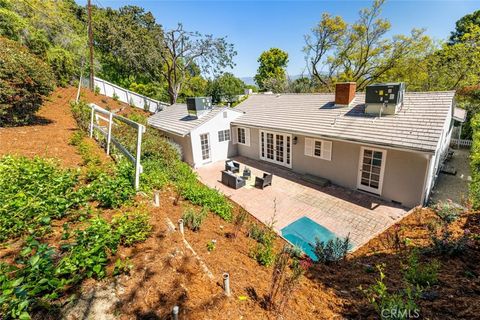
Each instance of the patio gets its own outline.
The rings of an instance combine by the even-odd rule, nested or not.
[[[251,169],[253,176],[262,176],[263,172],[274,173],[272,186],[269,186],[262,190],[254,187],[250,181],[245,187],[235,190],[221,183],[221,172],[225,166],[225,161],[213,163],[197,169],[200,180],[208,186],[218,189],[244,208],[261,221],[266,222],[275,221],[274,226],[277,232],[294,222],[303,217],[307,217],[341,237],[345,237],[350,233],[350,238],[356,249],[400,219],[407,214],[406,209],[364,193],[333,185],[321,187],[302,180],[301,176],[287,169],[261,161],[256,161],[242,157],[236,157],[232,159],[240,164],[240,174],[246,166]]]

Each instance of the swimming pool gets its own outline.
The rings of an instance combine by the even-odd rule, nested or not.
[[[317,260],[312,248],[309,244],[315,245],[316,239],[317,238],[321,241],[327,242],[332,239],[339,238],[337,235],[328,229],[312,220],[307,217],[302,217],[282,229],[281,230],[282,236],[288,240],[293,244],[297,246],[303,250],[308,256],[314,260]]]

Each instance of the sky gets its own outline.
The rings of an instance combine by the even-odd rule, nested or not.
[[[341,16],[348,22],[352,23],[357,19],[359,10],[371,6],[371,1],[320,1],[241,1],[169,1],[147,0],[92,0],[92,4],[100,6],[117,8],[126,5],[135,5],[140,6],[153,13],[159,23],[167,30],[176,26],[179,22],[183,23],[185,30],[195,31],[216,36],[227,36],[228,41],[234,44],[237,55],[234,59],[236,65],[233,70],[225,70],[233,73],[238,77],[253,77],[258,67],[257,59],[262,52],[276,46],[289,53],[288,75],[300,75],[305,69],[304,53],[302,51],[304,44],[304,35],[320,21],[323,12]],[[466,14],[480,9],[480,0],[472,1],[412,1],[390,0],[384,5],[382,17],[390,20],[392,27],[389,35],[408,34],[412,28],[425,28],[427,34],[436,39],[446,40],[454,28],[456,21]],[[87,0],[76,0],[83,6]]]

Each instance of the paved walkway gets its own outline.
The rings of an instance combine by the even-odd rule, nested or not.
[[[358,248],[376,235],[380,233],[406,214],[405,208],[396,206],[390,203],[369,195],[337,186],[320,187],[304,181],[296,174],[289,170],[267,163],[253,160],[242,157],[238,157],[233,160],[241,163],[241,172],[246,165],[251,169],[254,176],[261,176],[262,172],[270,172],[274,174],[272,186],[262,190],[249,186],[236,190],[221,184],[221,172],[224,168],[224,161],[218,162],[197,169],[200,178],[205,184],[218,189],[260,220],[266,222],[275,221],[275,227],[278,231],[300,218],[305,216],[324,226],[339,236],[344,237],[349,234],[354,245]]]
[[[470,149],[455,149],[452,159],[446,162],[446,165],[451,166],[457,170],[456,175],[452,175],[443,173],[440,173],[430,197],[430,203],[435,203],[439,201],[445,201],[449,199],[458,204],[464,205],[467,198],[468,200],[468,187],[469,183],[472,179],[470,169],[470,162],[469,158],[470,154]]]

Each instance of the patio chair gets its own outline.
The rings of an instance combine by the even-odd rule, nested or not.
[[[245,180],[241,177],[236,176],[236,175],[229,171],[225,170],[223,171],[222,172],[222,183],[234,189],[238,189],[242,187],[246,184]]]
[[[257,177],[255,179],[255,187],[262,189],[263,189],[267,186],[271,186],[272,184],[272,182],[273,174],[265,173],[263,173],[263,178]]]
[[[239,173],[240,171],[240,165],[239,163],[232,160],[227,160],[225,163],[225,170],[234,173]]]

